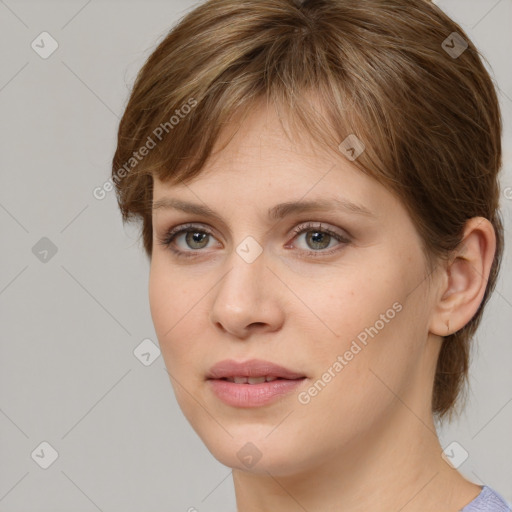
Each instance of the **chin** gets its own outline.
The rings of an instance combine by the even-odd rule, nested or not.
[[[281,432],[281,437],[274,431],[269,437],[267,428],[264,433],[259,429],[247,427],[246,429],[239,425],[236,431],[228,429],[234,437],[232,439],[228,434],[217,431],[202,432],[195,429],[207,448],[216,460],[228,467],[256,474],[261,474],[277,476],[285,476],[294,474],[309,466],[304,449],[304,443],[301,443],[289,433]]]
[[[213,456],[222,464],[233,469],[236,469],[250,473],[277,476],[288,476],[297,473],[299,469],[298,463],[292,458],[292,454],[268,453],[261,452],[259,455],[252,446],[248,444],[237,450],[210,450]],[[238,452],[243,452],[243,462],[238,456]],[[253,456],[253,461],[249,458]]]

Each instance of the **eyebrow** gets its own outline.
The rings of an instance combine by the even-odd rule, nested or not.
[[[332,198],[327,200],[294,201],[281,203],[276,205],[268,210],[267,214],[270,221],[275,221],[292,214],[302,213],[314,211],[344,210],[350,213],[371,217],[375,217],[375,214],[362,205],[354,203],[345,198]],[[174,198],[163,198],[153,203],[152,210],[167,209],[174,209],[191,214],[207,216],[222,222],[221,216],[207,206],[188,202]]]

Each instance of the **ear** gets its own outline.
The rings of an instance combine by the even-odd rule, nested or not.
[[[430,332],[442,336],[446,336],[459,330],[469,322],[478,309],[483,299],[496,248],[496,239],[493,226],[488,219],[481,217],[473,217],[466,222],[463,239],[459,247],[455,250],[451,259],[444,269],[440,281],[442,285],[439,291],[438,298],[430,324]]]

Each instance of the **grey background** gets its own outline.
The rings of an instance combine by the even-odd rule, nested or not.
[[[134,78],[142,63],[179,17],[194,5],[187,1],[40,1],[0,0],[1,65],[0,70],[1,150],[0,222],[2,238],[0,274],[1,349],[0,360],[0,511],[186,511],[193,507],[200,512],[236,510],[230,470],[214,459],[183,417],[177,405],[161,356],[146,367],[132,352],[145,338],[157,342],[150,315],[147,293],[149,265],[137,240],[137,226],[122,226],[113,191],[102,200],[94,199],[92,190],[106,182],[115,145],[117,125]],[[512,291],[510,254],[512,203],[510,190],[501,198],[508,243],[501,276],[481,327],[471,369],[471,391],[469,406],[460,419],[440,430],[443,447],[456,440],[470,454],[459,470],[474,482],[492,486],[512,502],[512,382],[509,320],[512,314]],[[505,124],[503,188],[512,187],[512,72],[510,54],[512,43],[512,0],[442,0],[437,4],[462,25],[489,61],[499,89]],[[30,46],[42,31],[48,31],[60,46],[48,59],[42,59]],[[59,453],[56,461],[46,470],[37,465],[51,454],[38,446],[45,440]],[[58,252],[43,253],[48,243],[48,238]]]

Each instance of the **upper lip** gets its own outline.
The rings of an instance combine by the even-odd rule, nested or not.
[[[306,377],[303,374],[295,372],[284,367],[268,361],[256,359],[252,359],[244,362],[238,362],[234,360],[224,360],[219,362],[212,366],[206,376],[209,379],[217,379],[239,377],[256,377],[267,376],[286,379],[296,379]]]

